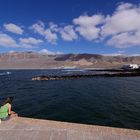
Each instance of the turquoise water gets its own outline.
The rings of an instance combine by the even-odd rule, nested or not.
[[[140,77],[105,77],[87,78],[75,79],[71,80],[45,81],[33,81],[30,79],[34,76],[43,75],[56,75],[67,74],[88,73],[85,71],[74,71],[52,70],[10,70],[11,74],[6,74],[0,75],[0,103],[8,96],[14,96],[13,109],[21,116],[44,119],[65,121],[70,122],[75,122],[80,123],[101,125],[119,127],[129,128],[136,129],[140,129]],[[0,71],[0,73],[6,72],[8,71]]]

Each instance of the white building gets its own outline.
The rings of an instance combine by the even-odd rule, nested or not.
[[[126,64],[125,66],[124,64],[122,68],[126,70],[131,70],[138,69],[140,67],[136,64]]]

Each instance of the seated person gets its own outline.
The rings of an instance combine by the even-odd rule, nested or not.
[[[0,118],[2,121],[9,120],[11,117],[18,116],[16,113],[11,110],[12,105],[13,97],[8,97],[4,102],[0,108]]]

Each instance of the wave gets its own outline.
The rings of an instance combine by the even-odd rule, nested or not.
[[[6,75],[10,75],[12,73],[10,72],[2,72],[1,74],[0,72],[0,76]]]

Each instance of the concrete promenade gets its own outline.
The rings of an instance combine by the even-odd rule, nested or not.
[[[34,119],[20,117],[17,117],[5,122],[0,123],[0,140],[140,140],[140,131],[137,130],[123,129],[108,127],[99,126],[93,125],[85,125],[81,124],[69,123],[53,121]]]

